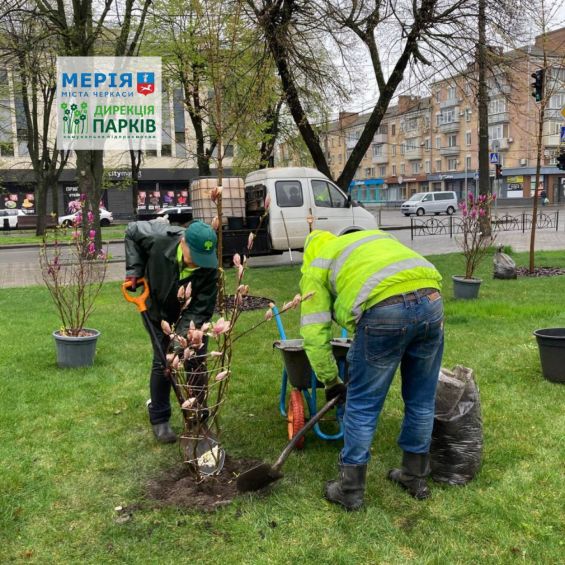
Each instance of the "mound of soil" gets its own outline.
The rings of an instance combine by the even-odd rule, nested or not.
[[[245,311],[261,309],[266,309],[269,307],[269,303],[273,302],[271,299],[262,297],[248,295],[243,297],[243,304],[241,310]],[[229,295],[225,297],[225,309],[229,311],[233,308],[235,296],[233,295]],[[216,311],[219,311],[218,307],[216,307]]]
[[[177,466],[167,471],[157,478],[150,481],[147,490],[148,498],[156,502],[158,506],[171,506],[195,509],[205,512],[213,511],[222,506],[229,504],[238,494],[236,482],[237,476],[262,462],[257,460],[233,459],[226,455],[224,466],[219,475],[205,478],[201,482],[197,482],[184,465]]]
[[[548,277],[564,275],[565,273],[565,269],[556,267],[535,267],[533,273],[530,273],[528,267],[517,267],[517,275],[525,277]]]

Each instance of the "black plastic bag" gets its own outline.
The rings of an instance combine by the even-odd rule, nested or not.
[[[509,256],[502,252],[502,246],[500,246],[494,255],[493,262],[494,268],[493,277],[497,279],[516,279],[517,275],[516,262]]]
[[[461,366],[457,366],[451,371],[441,368],[436,397],[434,423],[430,453],[431,473],[433,480],[454,485],[464,485],[474,478],[480,467],[482,457],[483,439],[479,391],[474,379],[472,370]]]

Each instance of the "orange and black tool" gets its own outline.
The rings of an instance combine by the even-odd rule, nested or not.
[[[145,325],[150,335],[151,341],[155,349],[158,353],[164,369],[164,374],[171,382],[178,401],[181,407],[184,401],[175,377],[168,367],[166,357],[152,322],[149,317],[147,310],[146,301],[150,292],[149,286],[144,277],[137,279],[137,285],[143,287],[143,292],[139,295],[134,295],[129,289],[132,285],[132,281],[125,281],[121,286],[122,293],[127,301],[135,304],[145,322]]]

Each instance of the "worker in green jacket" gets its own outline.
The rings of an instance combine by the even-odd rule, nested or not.
[[[394,375],[399,365],[401,370],[404,417],[398,443],[404,453],[401,468],[390,471],[388,477],[406,489],[415,498],[426,498],[430,495],[425,479],[429,472],[429,450],[433,425],[435,392],[440,369],[443,347],[443,308],[440,290],[441,275],[431,263],[387,233],[379,230],[357,232],[337,237],[326,231],[315,230],[306,238],[300,287],[302,294],[313,292],[313,297],[301,305],[301,333],[309,360],[319,379],[324,383],[327,401],[337,396],[345,403],[344,426],[344,445],[340,455],[338,479],[325,484],[325,498],[350,510],[360,509],[363,501],[370,448],[381,410]],[[349,366],[347,387],[340,380],[330,341],[332,337],[332,318],[354,336],[347,358]]]
[[[130,290],[135,291],[138,279],[144,277],[148,282],[150,293],[147,304],[149,317],[160,342],[162,349],[166,351],[170,341],[161,328],[161,321],[165,320],[170,324],[175,324],[176,334],[186,335],[191,321],[199,328],[213,316],[217,295],[217,235],[210,225],[200,221],[194,221],[186,228],[171,225],[166,221],[158,219],[151,221],[139,221],[128,224],[125,235],[126,280],[131,282]],[[148,404],[149,417],[155,437],[161,443],[175,442],[177,438],[169,423],[171,412],[170,397],[171,385],[165,374],[161,359],[155,348],[150,378],[150,400]],[[181,303],[178,298],[179,287],[189,282],[192,287],[192,299],[188,307],[181,312]],[[197,368],[195,372],[203,382],[192,383],[196,386],[206,385],[205,369]]]

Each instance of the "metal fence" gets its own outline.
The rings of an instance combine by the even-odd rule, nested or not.
[[[449,216],[444,218],[434,217],[423,219],[411,218],[411,238],[422,236],[449,235],[451,237],[462,232],[462,218],[455,216]],[[491,225],[494,232],[517,231],[524,233],[532,228],[533,218],[533,214],[529,213],[524,213],[517,215],[504,214],[503,216],[491,215]],[[559,230],[559,209],[555,212],[551,213],[540,212],[537,216],[536,225],[536,229]]]

